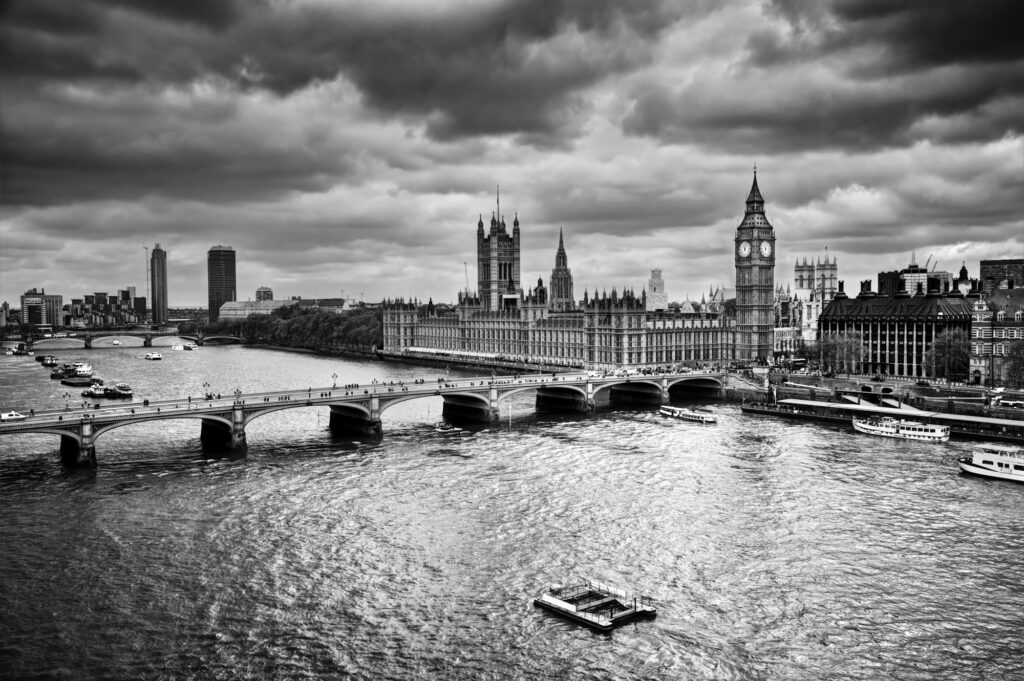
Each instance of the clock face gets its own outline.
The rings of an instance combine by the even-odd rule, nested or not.
[[[769,257],[772,252],[772,247],[770,243],[766,241],[762,241],[760,245],[760,252],[763,257]]]
[[[751,251],[751,245],[748,241],[744,241],[739,244],[738,252],[741,257],[746,257],[750,255]]]

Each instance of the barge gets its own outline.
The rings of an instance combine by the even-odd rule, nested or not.
[[[1009,419],[919,410],[911,408],[884,407],[871,404],[858,404],[797,399],[783,399],[773,403],[743,403],[740,410],[746,414],[769,415],[802,420],[811,420],[851,425],[853,418],[861,419],[875,417],[909,418],[935,424],[949,426],[951,436],[963,439],[996,440],[1024,444],[1024,420]]]
[[[632,595],[603,583],[589,580],[583,582],[566,586],[554,585],[550,587],[534,600],[535,605],[549,610],[597,630],[606,632],[619,625],[640,617],[655,617],[656,609],[650,597]]]

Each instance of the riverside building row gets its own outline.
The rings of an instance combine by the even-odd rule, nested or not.
[[[736,230],[735,262],[737,287],[735,316],[719,296],[701,304],[687,303],[678,307],[668,307],[661,270],[653,270],[649,291],[585,292],[581,301],[574,298],[572,277],[561,232],[548,287],[540,277],[534,287],[524,291],[520,282],[521,226],[517,215],[510,234],[498,208],[492,215],[487,232],[481,215],[477,225],[477,280],[479,293],[460,292],[454,308],[402,299],[383,301],[383,351],[395,355],[496,360],[538,366],[601,369],[624,367],[639,368],[722,365],[737,360],[752,362],[770,359],[775,258],[773,230],[764,215],[764,201],[754,177],[743,220]]]

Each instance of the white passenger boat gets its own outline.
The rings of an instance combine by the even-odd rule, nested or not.
[[[162,360],[162,355],[157,352],[150,352],[145,355],[145,360]]]
[[[678,419],[694,421],[702,423],[717,423],[717,417],[711,414],[689,410],[689,409],[667,405],[662,405],[658,412],[663,415]]]
[[[198,348],[197,344],[195,342],[192,342],[184,344],[184,350],[190,351],[194,351]]]
[[[550,587],[534,600],[535,605],[545,608],[580,623],[602,631],[609,631],[615,626],[641,616],[652,617],[656,615],[656,609],[651,599],[646,597],[629,595],[622,591],[598,582],[587,580],[582,583],[567,586],[555,585]]]
[[[959,467],[965,472],[982,476],[1015,481],[1024,483],[1024,449],[1006,445],[988,444],[975,446],[970,456],[959,458]]]
[[[81,362],[76,362],[71,365],[75,376],[82,377],[91,377],[93,373],[93,368],[89,364]]]
[[[170,346],[172,351],[182,351],[185,349],[183,344],[175,344]]]
[[[945,442],[949,440],[950,434],[949,426],[898,419],[890,417],[880,417],[863,419],[853,418],[852,423],[855,430],[863,433],[885,437],[935,442]]]

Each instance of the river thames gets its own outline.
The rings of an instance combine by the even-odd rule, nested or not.
[[[383,437],[359,441],[329,433],[327,407],[276,411],[247,426],[247,456],[212,457],[202,449],[197,420],[163,421],[114,429],[96,440],[97,470],[62,469],[56,436],[0,436],[0,678],[24,679],[1024,679],[1024,486],[962,476],[955,463],[971,443],[928,444],[877,439],[839,427],[742,415],[734,403],[698,403],[720,417],[716,426],[667,420],[648,409],[604,409],[588,415],[536,414],[530,397],[520,395],[491,427],[453,433],[434,430],[443,405],[439,396],[399,405],[383,413]],[[130,383],[138,400],[217,394],[385,380],[437,379],[440,369],[230,346],[163,352],[163,361],[144,361],[141,346],[96,349],[47,349],[63,362],[88,361],[102,379]],[[659,615],[600,635],[532,606],[532,600],[545,585],[588,576],[654,597]],[[1,410],[63,407],[67,390],[31,357],[0,356]]]

